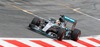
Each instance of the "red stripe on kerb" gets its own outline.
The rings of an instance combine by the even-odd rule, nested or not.
[[[4,47],[5,46],[1,46],[0,44],[0,47]]]
[[[70,47],[77,47],[72,45],[71,44],[64,41],[54,40],[56,42],[65,46]]]
[[[19,47],[31,47],[27,45],[16,40],[3,40],[5,41],[15,45]],[[8,45],[8,47],[9,47],[9,46]]]
[[[99,44],[100,44],[100,40],[98,40],[94,38],[87,38],[90,40]]]
[[[88,47],[97,47],[95,46],[90,44],[81,40],[78,40],[77,42]]]
[[[40,40],[30,40],[30,41],[38,44],[44,47],[56,47],[54,46],[49,44]],[[52,42],[51,41],[51,43],[52,43]]]

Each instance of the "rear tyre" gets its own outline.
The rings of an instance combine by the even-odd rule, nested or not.
[[[80,35],[81,35],[81,31],[78,29],[74,29],[74,31],[72,31],[71,36],[71,40],[76,41],[78,40]]]

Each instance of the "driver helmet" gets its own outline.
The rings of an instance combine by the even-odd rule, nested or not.
[[[65,22],[65,21],[61,16],[59,19],[60,22]]]
[[[56,24],[59,25],[60,25],[61,22],[58,20],[56,20]]]

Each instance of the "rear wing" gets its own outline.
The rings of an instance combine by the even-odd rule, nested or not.
[[[74,30],[76,25],[77,21],[73,19],[68,17],[69,16],[60,15],[62,19],[63,18],[65,21],[69,22],[73,24],[72,26],[72,30]]]
[[[75,23],[77,21],[73,19],[68,17],[69,16],[63,16],[65,15],[62,16],[60,17],[67,21],[71,23]]]

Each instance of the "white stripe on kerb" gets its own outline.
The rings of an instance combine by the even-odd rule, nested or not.
[[[63,45],[56,42],[53,41],[55,40],[42,40],[42,41],[52,45],[56,47],[67,47]]]
[[[18,41],[28,45],[32,47],[44,47],[40,45],[30,41],[28,40],[22,39],[20,40],[16,40]]]
[[[82,38],[79,40],[81,40],[90,44],[96,46],[100,46],[100,44],[97,43],[90,40],[86,38]]]
[[[64,40],[64,41],[69,43],[73,45],[73,46],[82,47],[87,47],[83,45],[74,41],[70,40]]]
[[[4,46],[5,47],[18,47],[14,45],[3,40],[0,40],[0,45]]]

